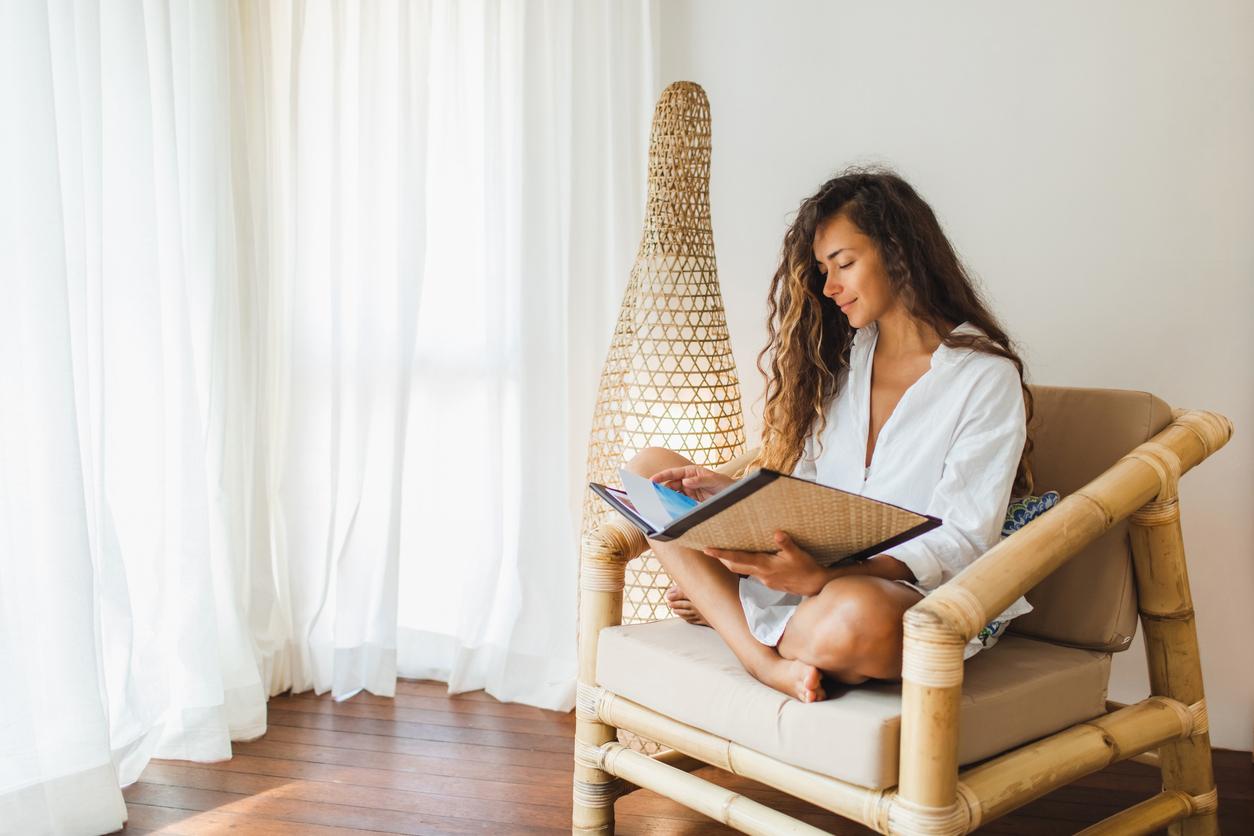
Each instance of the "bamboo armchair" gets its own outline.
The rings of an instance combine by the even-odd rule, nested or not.
[[[1139,438],[1167,425],[1118,459],[1093,463],[1097,476],[1065,496],[1058,506],[1006,539],[905,614],[903,679],[900,689],[900,745],[895,786],[867,787],[790,763],[628,699],[598,684],[598,642],[607,626],[622,631],[668,624],[620,626],[625,565],[648,547],[644,537],[626,522],[610,521],[584,537],[580,573],[579,660],[572,833],[607,834],[614,832],[613,800],[640,787],[652,789],[742,832],[760,834],[821,833],[810,825],[690,774],[708,763],[792,794],[885,834],[964,834],[1084,775],[1131,757],[1159,764],[1163,775],[1162,792],[1083,831],[1087,834],[1148,833],[1171,824],[1172,834],[1217,834],[1217,806],[1197,641],[1180,527],[1177,491],[1179,477],[1227,443],[1233,428],[1224,416],[1202,411],[1173,411],[1157,399],[1164,417]],[[964,683],[963,644],[1021,594],[1029,593],[1079,552],[1126,519],[1126,540],[1120,531],[1118,549],[1130,545],[1135,603],[1129,617],[1134,630],[1137,609],[1144,628],[1152,695],[1135,705],[1106,704],[1103,676],[1096,715],[959,768],[959,715]],[[619,727],[671,748],[651,757],[616,742]],[[751,453],[723,466],[728,474],[738,474]],[[1065,567],[1067,573],[1086,572],[1091,548],[1084,561]],[[1051,390],[1084,393],[1111,390]]]

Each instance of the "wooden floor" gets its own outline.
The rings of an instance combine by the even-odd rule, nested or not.
[[[221,833],[290,836],[379,833],[420,834],[490,834],[569,833],[574,716],[499,702],[481,692],[449,697],[441,683],[401,681],[395,700],[363,694],[341,704],[309,694],[275,697],[269,704],[269,732],[256,742],[236,744],[231,761],[211,764],[154,760],[136,784],[124,790],[131,819],[124,833],[216,834]],[[1127,762],[1088,777],[982,829],[981,833],[1037,835],[1071,833],[1159,790],[1156,770]],[[640,790],[618,801],[618,834],[710,834],[734,832],[651,792]],[[1223,831],[1230,836],[1254,832],[1254,769],[1248,752],[1217,752],[1216,761]],[[835,834],[859,834],[872,832],[771,789],[710,767],[697,773]]]

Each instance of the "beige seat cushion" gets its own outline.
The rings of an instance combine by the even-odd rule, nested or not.
[[[713,629],[671,620],[608,628],[599,635],[597,682],[610,691],[670,717],[794,765],[867,787],[881,789],[897,784],[900,723],[900,684],[876,683],[840,690],[821,703],[803,704],[753,680]],[[967,662],[960,726],[959,762],[973,762],[1104,713],[1110,655],[1007,635],[994,647]]]

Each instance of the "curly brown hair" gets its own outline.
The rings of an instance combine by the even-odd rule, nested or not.
[[[1029,424],[1033,413],[1033,399],[1024,381],[1024,364],[1009,337],[989,309],[945,235],[931,207],[897,173],[881,168],[851,168],[823,184],[816,193],[803,201],[784,238],[780,262],[769,289],[768,342],[757,357],[757,367],[766,379],[762,446],[753,464],[788,473],[796,466],[811,428],[820,434],[825,426],[827,408],[841,382],[841,371],[848,368],[854,330],[834,302],[823,295],[825,276],[819,271],[813,249],[816,231],[825,221],[842,214],[876,245],[893,289],[910,315],[934,329],[945,345],[993,354],[1010,360],[1019,372]],[[1033,442],[1028,436],[1014,482],[1016,496],[1031,492],[1033,482],[1028,460]],[[987,336],[950,333],[953,326],[968,321]],[[770,356],[769,373],[762,361]]]

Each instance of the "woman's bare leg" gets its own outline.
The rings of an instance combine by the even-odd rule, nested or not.
[[[789,623],[776,648],[783,658],[800,660],[816,667],[824,674],[846,684],[856,684],[871,678],[893,680],[900,678],[902,659],[902,615],[920,599],[920,594],[908,587],[881,579],[864,577],[830,582],[819,595],[804,600]],[[690,623],[708,626],[701,613],[677,583],[667,591],[666,599],[676,614]]]
[[[699,551],[673,543],[649,540],[651,547],[663,566],[704,618],[719,634],[751,675],[768,685],[806,702],[823,698],[819,671],[815,666],[796,659],[784,659],[776,650],[761,643],[749,630],[738,593],[738,578],[717,560]],[[648,477],[664,469],[692,463],[677,453],[661,448],[647,448],[635,456],[627,466],[632,472]]]
[[[902,615],[919,600],[919,593],[901,584],[891,584],[878,577],[837,584],[816,597],[804,599],[775,648],[784,659],[800,659],[837,681],[852,684],[874,679],[898,679],[902,674]],[[666,591],[666,602],[677,615],[688,623],[710,627],[678,583]]]
[[[882,578],[867,576],[844,576],[828,582],[818,595],[804,599],[788,623],[776,648],[783,658],[803,660],[842,683],[855,684],[871,679],[895,680],[901,677],[903,644],[903,615],[923,597],[912,588]]]

